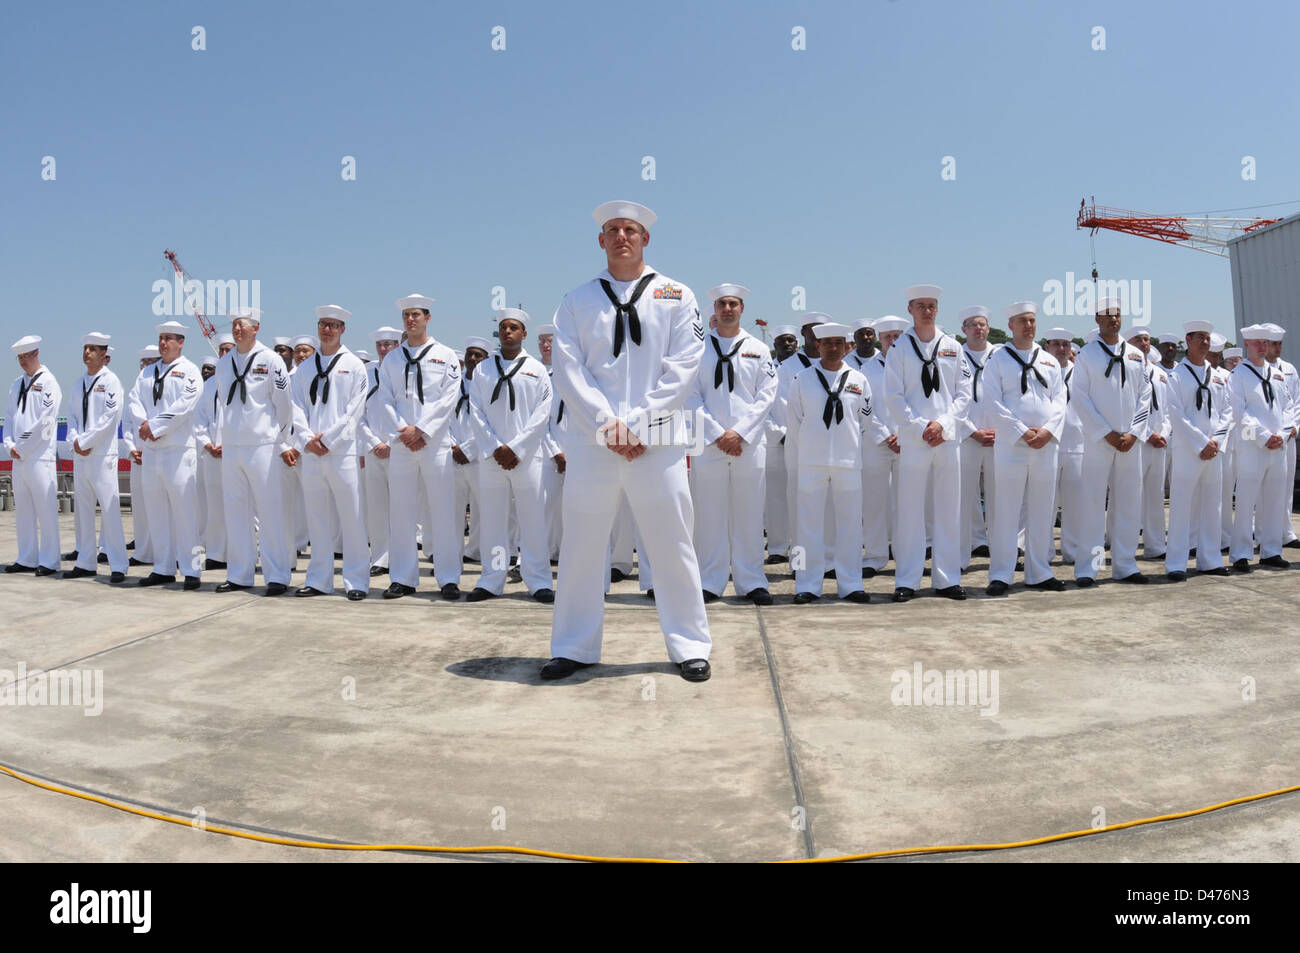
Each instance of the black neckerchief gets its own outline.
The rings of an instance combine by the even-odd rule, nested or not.
[[[1121,387],[1126,386],[1126,371],[1124,363],[1124,352],[1125,346],[1122,340],[1118,344],[1119,354],[1111,352],[1100,337],[1095,341],[1109,359],[1104,375],[1108,379],[1113,368],[1118,362],[1121,372]]]
[[[316,368],[316,372],[311,383],[309,390],[310,399],[313,405],[317,404],[318,392],[318,385],[322,380],[324,385],[320,389],[319,398],[321,402],[328,402],[330,387],[329,375],[344,353],[341,348],[334,356],[327,367],[322,370],[319,351],[314,355]]]
[[[158,364],[156,364],[153,377],[152,392],[152,398],[155,405],[159,403],[162,397],[165,383],[165,377],[160,377]]]
[[[1072,377],[1074,367],[1072,364],[1063,376],[1064,383],[1067,397],[1067,403],[1069,403],[1071,399],[1070,385],[1070,381]]]
[[[526,359],[526,355],[521,354],[507,373],[503,367],[500,354],[494,354],[494,361],[499,377],[493,388],[490,403],[495,403],[499,397],[503,386],[507,388],[510,410],[514,411],[516,407],[516,396],[513,378],[524,364]]]
[[[102,371],[101,374],[96,376],[87,387],[82,387],[82,416],[81,420],[82,428],[86,428],[87,424],[89,397],[95,385],[102,375]]]
[[[980,377],[985,368],[984,364],[975,361],[973,356],[969,349],[964,349],[968,362],[973,366],[972,399],[978,402],[979,398],[979,385]]]
[[[414,359],[405,345],[401,347],[406,360],[404,379],[404,384],[409,394],[409,378],[412,367],[416,368],[417,380],[417,393],[419,401],[424,403],[423,379],[421,362],[433,346],[432,342],[424,347]]]
[[[40,377],[43,371],[37,371],[31,378],[31,379],[25,386],[20,380],[20,386],[18,398],[18,404],[21,412],[26,412],[27,396],[31,389],[31,385],[35,383],[36,379]]]
[[[847,381],[847,372],[842,376],[833,390],[820,369],[815,369],[816,376],[828,395],[822,418],[827,430],[831,427],[832,421],[837,424],[843,421],[844,413],[842,401],[840,396]]]
[[[1267,362],[1265,366],[1265,375],[1261,376],[1258,372],[1248,360],[1243,360],[1240,366],[1245,366],[1250,372],[1260,380],[1264,396],[1268,407],[1271,409],[1274,404],[1274,395],[1272,386],[1269,379],[1270,371]]]
[[[1192,366],[1185,361],[1181,364],[1188,370],[1197,386],[1195,404],[1197,411],[1201,410],[1204,398],[1207,415],[1212,416],[1212,393],[1209,386],[1212,380],[1212,368],[1207,368],[1204,380],[1198,378]]]
[[[1013,345],[1003,348],[1021,366],[1021,394],[1027,393],[1028,387],[1028,376],[1031,371],[1043,387],[1047,388],[1047,383],[1035,365],[1036,359],[1039,353],[1039,348],[1034,348],[1027,363],[1017,354]]]
[[[923,357],[916,338],[909,334],[908,338],[918,359],[922,362],[921,379],[924,397],[928,397],[934,392],[938,390],[940,385],[939,374],[936,358],[937,352],[942,342],[942,335],[937,335],[935,345],[928,359]]]
[[[465,382],[462,378],[460,385],[460,396],[458,399],[455,410],[455,416],[459,417],[469,401],[469,397],[467,391]]]
[[[715,390],[721,386],[723,377],[723,370],[725,365],[729,392],[734,392],[735,376],[732,359],[744,343],[743,338],[737,342],[733,348],[724,355],[717,337],[710,335],[710,340],[717,356],[717,362],[715,366],[714,383]]]
[[[633,344],[639,345],[641,341],[641,327],[636,307],[637,302],[647,286],[657,276],[652,271],[643,276],[634,289],[627,303],[620,302],[615,294],[609,281],[602,278],[600,283],[610,301],[616,307],[613,349],[613,356],[618,357],[623,349],[625,336],[624,323],[625,316],[627,321],[627,333]]]
[[[259,353],[255,351],[250,356],[242,373],[237,372],[236,358],[232,353],[232,370],[236,375],[231,384],[227,399],[227,405],[231,405],[237,386],[240,394],[241,403],[247,404],[247,389],[246,378],[254,361]]]

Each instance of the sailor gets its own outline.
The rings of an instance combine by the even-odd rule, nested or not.
[[[784,449],[785,431],[780,400],[780,364],[798,349],[798,329],[791,324],[775,327],[773,341],[773,360],[778,369],[778,396],[774,399],[765,423],[767,444],[765,484],[764,523],[766,529],[767,565],[788,561],[791,529],[787,488],[788,475]]]
[[[310,335],[300,335],[292,338],[291,343],[293,351],[293,362],[295,368],[301,365],[315,354],[319,344],[318,339]]]
[[[59,540],[56,459],[58,413],[61,402],[61,390],[51,371],[40,362],[41,336],[27,335],[10,345],[23,372],[11,386],[8,398],[3,440],[6,456],[11,460],[18,543],[18,559],[4,570],[9,573],[33,572],[40,577],[59,571],[61,550]],[[90,559],[96,558],[93,539],[88,551]]]
[[[818,350],[819,343],[814,332],[815,326],[823,322],[826,316],[818,312],[808,312],[803,315],[800,331],[803,341],[803,350],[794,352],[778,364],[778,391],[774,406],[779,412],[779,422],[785,431],[784,454],[787,475],[786,486],[787,509],[789,525],[793,528],[797,526],[798,501],[797,494],[798,454],[798,428],[791,429],[786,411],[790,390],[794,377],[813,363],[819,355]],[[828,525],[827,538],[833,537],[834,525],[833,519]]]
[[[1070,401],[1079,416],[1086,441],[1082,465],[1083,495],[1083,534],[1075,563],[1075,580],[1080,587],[1092,586],[1105,559],[1104,541],[1108,500],[1113,519],[1111,542],[1112,577],[1121,582],[1146,583],[1148,578],[1137,570],[1136,555],[1138,529],[1141,524],[1141,458],[1135,447],[1147,438],[1151,396],[1147,365],[1141,350],[1127,343],[1120,334],[1122,324],[1121,299],[1107,296],[1098,301],[1096,319],[1099,334],[1079,351],[1070,385]]]
[[[1139,448],[1142,464],[1142,523],[1143,557],[1147,559],[1163,559],[1166,552],[1165,486],[1168,460],[1168,444],[1173,428],[1167,412],[1168,369],[1162,362],[1148,359],[1157,352],[1146,328],[1131,326],[1122,335],[1148,358],[1146,371],[1151,391],[1151,408],[1147,423],[1148,435]],[[1165,342],[1165,336],[1160,338],[1159,354],[1176,352],[1177,346],[1172,340]]]
[[[227,332],[217,335],[218,357],[205,356],[203,360],[204,374],[211,360],[212,375],[204,377],[204,389],[195,413],[195,437],[198,461],[197,470],[199,492],[204,501],[201,511],[200,535],[205,554],[204,570],[226,569],[226,543],[227,533],[221,477],[221,441],[218,404],[221,397],[215,372],[217,360],[235,347],[233,336]]]
[[[402,334],[401,330],[390,326],[384,326],[371,333],[378,357],[377,361],[367,366],[368,385],[366,407],[360,427],[360,440],[366,452],[363,474],[366,499],[367,528],[371,553],[370,577],[386,575],[389,570],[390,507],[389,498],[389,463],[391,447],[386,440],[382,400],[379,396],[379,374],[380,364],[389,352],[397,347]]]
[[[436,576],[443,599],[459,599],[464,515],[455,513],[451,453],[445,438],[461,394],[459,361],[451,348],[436,341],[428,332],[433,299],[417,293],[398,299],[407,341],[388,353],[380,368],[380,396],[383,416],[381,435],[393,450],[389,460],[390,536],[390,585],[383,595],[387,600],[415,593],[419,574],[415,534],[417,517],[430,516],[423,535],[427,552],[431,548]]]
[[[740,326],[749,289],[740,284],[724,283],[708,290],[718,327],[706,335],[703,361],[686,405],[695,429],[696,447],[691,456],[692,492],[696,517],[694,535],[705,603],[718,600],[730,576],[737,594],[758,606],[773,604],[763,567],[764,553],[762,516],[765,499],[767,441],[766,426],[777,390],[777,372],[765,344]]]
[[[1165,333],[1156,336],[1151,339],[1152,350],[1159,353],[1159,366],[1165,371],[1167,377],[1177,366],[1177,352],[1183,336],[1173,333]]]
[[[1174,582],[1185,581],[1190,548],[1195,547],[1198,572],[1227,576],[1220,551],[1221,519],[1221,449],[1227,444],[1232,423],[1230,402],[1226,386],[1207,360],[1213,329],[1209,321],[1185,322],[1186,358],[1168,375],[1169,383],[1165,390],[1167,415],[1172,425],[1169,529],[1166,562],[1167,579]]]
[[[284,362],[286,370],[291,371],[296,365],[294,358],[294,350],[291,337],[273,337],[273,350]]]
[[[1286,482],[1285,438],[1291,425],[1283,372],[1268,363],[1270,330],[1261,325],[1252,325],[1241,330],[1247,356],[1232,373],[1229,390],[1237,442],[1236,504],[1230,554],[1234,570],[1245,573],[1251,572],[1250,557],[1254,550],[1252,534],[1259,547],[1259,565],[1289,569],[1289,562],[1282,557],[1285,523],[1289,521],[1291,488]]]
[[[1275,370],[1280,371],[1284,378],[1284,389],[1288,396],[1290,426],[1286,430],[1286,444],[1283,451],[1287,467],[1287,486],[1294,486],[1297,460],[1297,435],[1300,431],[1300,380],[1295,366],[1281,357],[1285,329],[1276,323],[1268,322],[1263,325],[1269,334],[1269,362]],[[1284,548],[1300,548],[1300,542],[1291,524],[1289,507],[1283,525]]]
[[[309,545],[305,495],[303,490],[301,456],[295,453],[292,457],[296,462],[281,469],[283,500],[289,534],[295,555],[301,554]],[[290,373],[295,374],[300,366],[315,354],[319,342],[312,335],[299,335],[290,339],[292,350]],[[333,552],[333,543],[328,546]]]
[[[543,446],[544,463],[543,468],[543,490],[546,504],[548,546],[552,562],[557,564],[562,536],[562,495],[566,462],[564,454],[564,435],[567,430],[564,420],[563,402],[553,394],[552,412]],[[549,375],[553,375],[553,340],[555,329],[553,324],[546,324],[539,327],[537,336],[539,356]]]
[[[143,488],[142,441],[138,440],[137,431],[143,421],[133,418],[129,396],[139,384],[139,377],[145,373],[145,369],[157,363],[160,358],[157,344],[150,344],[138,350],[139,372],[131,388],[126,391],[126,403],[121,424],[122,430],[122,441],[131,462],[129,480],[129,500],[132,517],[133,538],[127,545],[128,551],[135,551],[128,562],[130,566],[151,564],[153,560],[151,536],[149,530],[147,501]]]
[[[799,461],[797,476],[798,519],[795,540],[801,560],[793,560],[796,585],[795,604],[805,604],[821,598],[825,570],[827,497],[832,498],[832,511],[841,524],[836,526],[835,553],[835,575],[838,598],[857,603],[869,603],[869,595],[863,590],[861,572],[862,442],[872,418],[871,392],[865,376],[842,361],[853,329],[828,319],[816,325],[819,359],[793,379],[788,398],[787,426],[798,429]],[[873,443],[883,438],[873,433]]]
[[[965,417],[972,397],[972,372],[958,343],[935,325],[941,288],[934,285],[918,285],[907,289],[908,309],[914,323],[890,349],[886,362],[885,396],[892,422],[897,428],[900,440],[898,524],[894,539],[896,570],[894,601],[911,600],[922,579],[926,538],[925,517],[927,496],[932,498],[934,526],[932,574],[935,593],[954,600],[967,598],[960,582],[962,565],[967,555],[961,552],[960,523],[960,420]]]
[[[121,382],[106,364],[110,335],[91,331],[83,337],[82,359],[86,369],[68,412],[67,440],[73,455],[75,506],[82,518],[78,526],[77,562],[74,568],[63,573],[63,579],[96,576],[95,507],[97,502],[101,508],[102,548],[108,558],[112,583],[123,583],[128,567],[128,556],[121,518],[118,473],[118,429],[126,401]]]
[[[271,349],[257,339],[263,314],[252,308],[231,312],[232,332],[236,347],[218,360],[217,412],[221,443],[223,507],[227,525],[227,578],[215,591],[228,592],[252,588],[259,548],[267,596],[277,596],[287,591],[292,569],[292,545],[284,521],[282,465],[296,459],[298,453],[287,445],[293,416],[290,388],[291,375]],[[257,537],[254,541],[254,517],[257,521]]]
[[[447,430],[455,480],[455,510],[461,520],[468,511],[469,517],[468,535],[463,530],[460,534],[463,558],[481,563],[482,547],[481,541],[482,513],[480,498],[480,467],[478,438],[475,428],[468,387],[478,366],[487,359],[493,348],[489,339],[473,335],[465,340],[462,364],[463,375],[460,384],[461,394],[457,401],[452,421]],[[511,542],[516,537],[512,531]]]
[[[972,399],[965,418],[959,422],[961,478],[961,549],[963,570],[973,556],[989,556],[989,533],[994,521],[993,506],[995,498],[995,441],[998,430],[991,405],[987,401],[982,379],[987,363],[1000,346],[989,344],[989,312],[985,306],[972,306],[961,310],[958,315],[966,341],[963,352],[972,373]]]
[[[202,567],[197,519],[196,453],[193,417],[202,393],[202,381],[197,367],[182,354],[187,328],[179,322],[171,321],[157,325],[160,360],[139,377],[127,400],[134,418],[141,421],[137,431],[143,458],[143,491],[149,497],[150,514],[149,527],[153,544],[154,564],[152,572],[138,582],[142,587],[174,582],[177,571],[184,576],[184,589],[199,589]]]
[[[996,426],[994,523],[991,538],[988,595],[1003,595],[1012,583],[1017,557],[1017,540],[1023,512],[1025,523],[1025,582],[1028,588],[1060,592],[1066,585],[1055,577],[1050,565],[1055,548],[1053,535],[1058,456],[1066,411],[1065,390],[1059,360],[1035,345],[1037,305],[1032,301],[1019,301],[1005,308],[1013,340],[988,359],[983,376],[991,422]]]
[[[567,293],[555,313],[554,381],[570,422],[564,501],[565,544],[561,552],[551,644],[552,659],[542,669],[542,678],[562,678],[600,660],[606,579],[604,568],[613,520],[624,489],[655,573],[656,605],[669,656],[688,681],[708,679],[711,642],[692,534],[694,514],[688,486],[684,448],[690,437],[682,413],[703,356],[705,328],[691,289],[645,266],[643,254],[656,218],[649,208],[620,200],[602,205],[593,213],[608,266],[599,276]]]
[[[856,370],[863,371],[867,362],[876,356],[877,343],[874,330],[874,318],[863,318],[857,320],[853,325],[853,335],[852,348],[845,358],[845,362]]]
[[[1236,475],[1236,448],[1239,438],[1234,428],[1230,432],[1225,446],[1221,448],[1218,458],[1221,462],[1222,473],[1221,524],[1220,544],[1221,554],[1228,554],[1230,547],[1232,530]],[[1225,340],[1221,365],[1214,370],[1220,382],[1225,388],[1230,387],[1232,372],[1243,360],[1243,349],[1238,347],[1227,348]]]
[[[897,430],[882,399],[885,389],[885,369],[888,350],[909,325],[907,320],[888,314],[873,323],[874,336],[880,346],[880,353],[865,362],[861,368],[874,398],[872,405],[872,422],[865,435],[862,451],[862,518],[864,550],[862,579],[874,578],[887,564],[896,519],[898,486],[897,475],[900,450]]]
[[[480,601],[502,595],[514,547],[509,534],[508,517],[513,499],[518,523],[521,578],[534,599],[543,603],[554,603],[542,483],[543,449],[552,403],[551,379],[544,365],[523,348],[530,316],[522,309],[508,308],[497,311],[499,350],[477,366],[468,388],[478,462],[481,563],[481,575],[466,601]]]
[[[1082,465],[1084,442],[1081,422],[1071,400],[1071,382],[1074,371],[1075,348],[1072,342],[1072,332],[1064,328],[1057,327],[1047,330],[1044,339],[1044,347],[1062,370],[1063,395],[1066,403],[1062,428],[1058,439],[1056,499],[1060,514],[1062,562],[1068,565],[1074,564],[1082,532]]]
[[[294,421],[291,445],[300,453],[311,553],[304,586],[296,590],[295,596],[308,597],[331,594],[334,588],[334,525],[328,516],[332,511],[342,536],[342,575],[348,601],[365,600],[369,585],[370,551],[361,509],[360,470],[357,455],[358,433],[367,398],[368,382],[363,363],[341,342],[351,311],[333,304],[316,307],[319,347],[293,377],[291,387]]]

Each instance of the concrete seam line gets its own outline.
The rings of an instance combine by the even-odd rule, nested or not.
[[[758,623],[760,639],[763,647],[782,732],[782,738],[785,749],[797,806],[803,810],[803,839],[806,856],[811,859],[816,857],[815,843],[813,837],[811,820],[804,794],[798,760],[790,727],[788,714],[781,689],[774,658],[761,609],[755,607]]]

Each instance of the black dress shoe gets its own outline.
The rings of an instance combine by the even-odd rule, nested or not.
[[[654,601],[655,597],[654,588],[650,588],[644,591],[644,596]]]
[[[337,561],[343,559],[343,553],[339,552],[335,552],[333,555],[333,559]]]
[[[1167,573],[1166,576],[1167,581],[1174,583],[1178,583],[1185,582],[1187,578],[1186,572],[1182,571],[1173,571]]]
[[[1141,572],[1136,572],[1116,580],[1117,582],[1143,585],[1149,583],[1149,578]]]
[[[1000,596],[1005,595],[1009,588],[1008,584],[1001,580],[995,580],[990,582],[986,589],[986,595],[991,596]]]
[[[615,568],[611,568],[610,573],[610,580],[611,584],[617,583],[626,580],[626,575],[622,570]]]
[[[151,563],[144,561],[138,559],[132,556],[129,560],[129,566],[138,566],[151,565]]]
[[[289,590],[286,584],[273,582],[267,584],[264,596],[271,597],[280,596]]]
[[[98,554],[96,562],[99,564],[108,564],[108,557],[106,553],[102,552]]]
[[[478,602],[488,600],[496,597],[496,594],[482,587],[476,587],[466,595],[466,602]]]
[[[831,569],[824,572],[824,579],[836,579],[836,571],[833,569]]]
[[[1234,561],[1232,568],[1239,573],[1248,574],[1253,571],[1248,559],[1244,558]]]
[[[774,600],[768,589],[759,587],[753,590],[744,596],[745,599],[758,606],[765,606],[772,605]]]
[[[134,539],[126,544],[126,548],[129,552],[133,550],[137,547]]]
[[[807,604],[820,599],[820,595],[810,592],[803,591],[795,593],[793,603],[797,605]]]
[[[878,574],[878,570],[871,567],[863,567],[862,572],[861,579],[872,579]]]
[[[711,603],[716,601],[720,598],[718,595],[708,590],[702,590],[702,598],[705,603]]]
[[[384,591],[383,599],[395,599],[410,595],[416,591],[414,587],[394,582]]]
[[[906,587],[900,587],[895,589],[893,596],[893,601],[897,603],[901,603],[909,601],[914,597],[915,593],[913,589]]]
[[[682,676],[686,681],[699,682],[707,681],[711,674],[711,669],[708,661],[704,659],[692,659],[681,662],[679,666]]]
[[[967,595],[963,587],[959,585],[955,585],[936,590],[936,594],[943,597],[959,601],[967,599]]]
[[[555,595],[554,591],[548,588],[544,588],[536,591],[532,594],[533,598],[540,603],[547,604],[553,604],[555,601]]]
[[[309,586],[305,586],[298,588],[295,592],[295,596],[300,597],[310,597],[327,595],[323,591]]]
[[[191,591],[199,589],[201,584],[200,576],[186,576],[184,579],[183,589]]]
[[[1194,547],[1189,550],[1189,559],[1197,557],[1197,548]]]
[[[61,555],[61,559],[65,561],[75,561],[79,555],[79,550],[74,550]]]
[[[990,551],[988,545],[980,545],[971,550],[971,557],[977,556],[988,557],[990,556]]]
[[[582,663],[566,658],[558,657],[550,660],[540,669],[540,678],[548,680],[555,680],[565,678],[571,675],[579,669],[590,667],[596,663]]]
[[[1283,544],[1283,548],[1300,549],[1300,538],[1299,538]]]
[[[1028,585],[1027,588],[1042,591],[1058,592],[1065,591],[1067,585],[1061,580],[1053,577],[1037,583]]]
[[[1220,566],[1212,569],[1206,570],[1201,572],[1201,575],[1224,576],[1228,576],[1230,573],[1227,567]]]
[[[766,565],[771,565],[788,562],[788,556],[779,554],[771,554],[766,557],[765,562]]]
[[[1276,555],[1265,558],[1259,559],[1259,565],[1280,569],[1286,569],[1290,568],[1291,563],[1285,559],[1280,555]]]
[[[858,590],[850,593],[843,598],[842,601],[860,604],[866,604],[870,602],[870,598],[869,594],[862,590]]]
[[[218,593],[225,593],[239,591],[244,591],[253,588],[248,585],[238,584],[228,580],[218,585],[214,590]]]
[[[73,579],[89,577],[94,577],[97,575],[96,571],[77,567],[71,570],[65,571],[61,574],[63,579]]]
[[[345,597],[350,601],[359,601],[367,599],[367,592],[363,590],[348,590]]]
[[[19,573],[31,573],[35,572],[35,567],[26,566],[19,563],[14,563],[9,565],[5,568],[4,572],[8,574]]]
[[[371,577],[375,577],[383,575],[387,575],[389,571],[388,567],[376,566],[370,567],[369,574]]]
[[[138,586],[155,586],[176,582],[174,575],[165,575],[151,572],[147,577],[143,578],[138,581]]]
[[[59,570],[42,566],[37,566],[34,571],[34,575],[39,577],[52,575],[56,574]]]
[[[224,570],[228,568],[226,562],[224,561],[213,559],[205,559],[204,568],[206,570]]]
[[[1079,588],[1088,588],[1094,586],[1096,581],[1094,577],[1079,577],[1076,581],[1076,586]]]
[[[126,579],[125,574],[121,572],[112,572],[110,576],[110,583],[115,584],[120,584]]]
[[[441,587],[440,593],[443,599],[450,601],[454,601],[459,599],[461,595],[461,591],[456,583],[449,583]]]

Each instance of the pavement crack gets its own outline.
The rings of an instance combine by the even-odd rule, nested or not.
[[[760,636],[764,651],[774,697],[777,707],[796,805],[802,812],[804,850],[808,859],[817,857],[812,828],[812,823],[805,797],[798,757],[796,752],[787,709],[784,701],[774,656],[761,609],[756,609]]]

